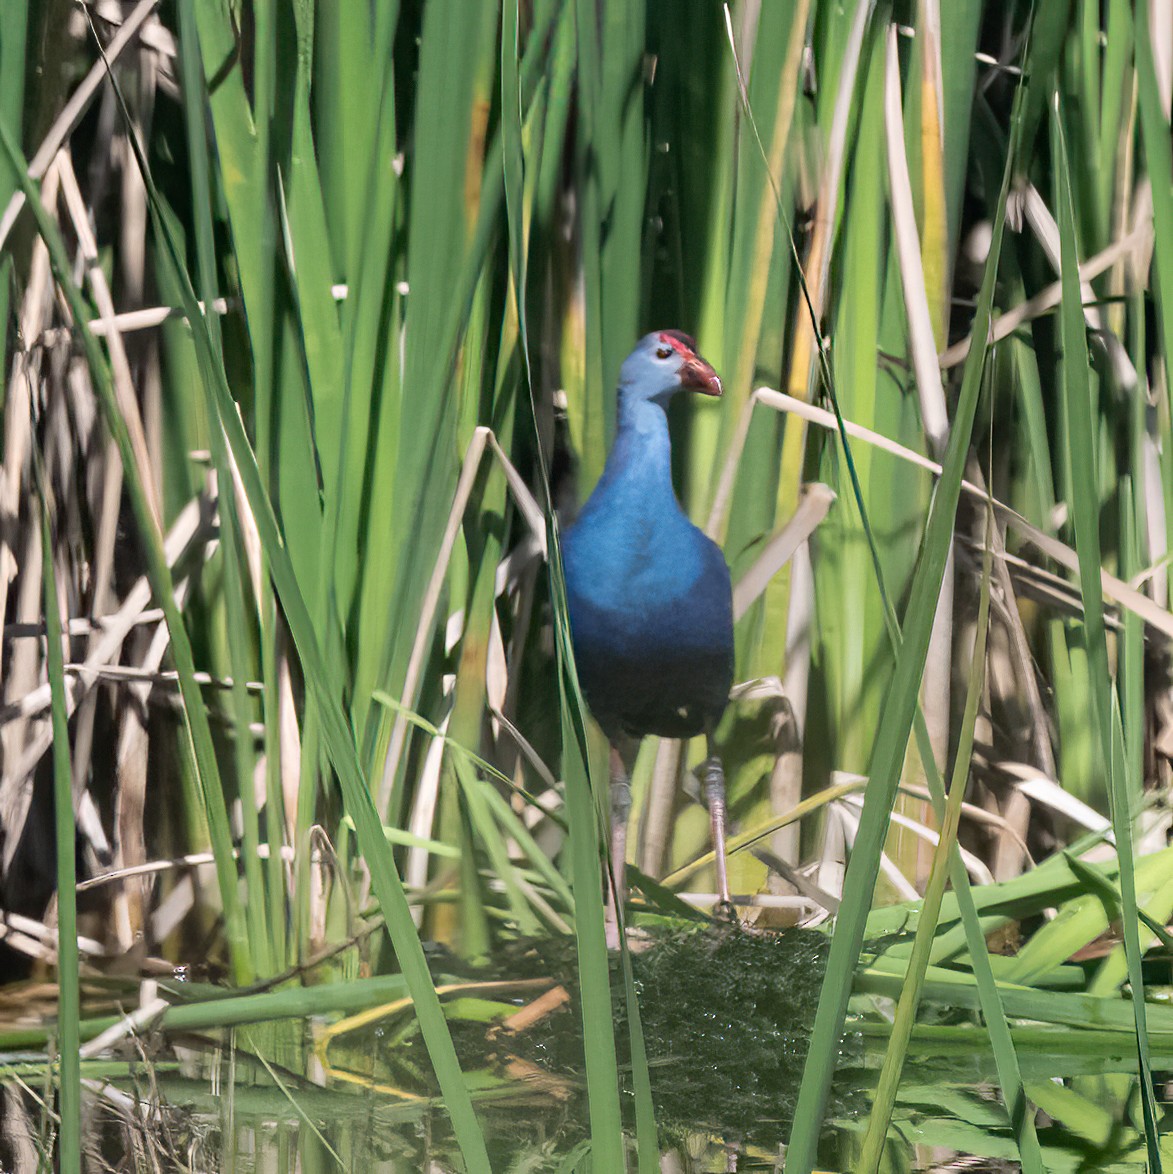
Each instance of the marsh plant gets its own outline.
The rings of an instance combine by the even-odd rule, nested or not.
[[[1173,461],[1166,354],[1173,334],[1173,16],[1165,5],[1096,0],[907,2],[531,0],[344,3],[339,0],[1,0],[0,12],[0,310],[6,341],[0,493],[0,967],[21,985],[0,989],[5,1166],[231,1168],[248,1153],[285,1167],[654,1170],[743,1160],[763,1168],[924,1169],[951,1159],[1030,1171],[1162,1168],[1165,1073],[1173,1067],[1167,924],[1173,911],[1169,561]],[[739,972],[721,952],[707,820],[693,774],[703,743],[646,738],[633,770],[627,942],[605,948],[607,747],[583,706],[574,670],[558,537],[597,482],[613,432],[619,362],[649,328],[686,330],[724,380],[721,401],[672,408],[676,489],[688,516],[721,546],[734,578],[736,683],[715,740],[729,781],[730,887],[758,953]],[[801,1011],[778,1013],[773,937],[796,923],[817,936]],[[335,1061],[361,1016],[385,1053],[356,1068]],[[574,1061],[527,1046],[555,1020]],[[723,1071],[734,1094],[688,1099],[692,1092]],[[757,1123],[718,1112],[742,1088]],[[664,1066],[676,1064],[682,1097],[665,1102]],[[696,974],[693,1000],[662,980]]]

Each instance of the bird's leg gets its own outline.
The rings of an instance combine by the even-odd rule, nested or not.
[[[700,773],[706,803],[709,808],[717,885],[717,913],[722,916],[736,916],[730,897],[727,869],[725,833],[726,829],[726,795],[725,780],[721,762],[713,752],[710,743],[710,756],[702,765]]]
[[[609,947],[617,948],[619,944],[619,910],[625,898],[626,848],[628,819],[632,800],[629,776],[623,757],[618,749],[612,745],[610,755],[611,883],[607,906],[607,938]]]

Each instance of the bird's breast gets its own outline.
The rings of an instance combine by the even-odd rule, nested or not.
[[[566,570],[573,625],[596,628],[596,642],[651,650],[727,641],[731,607],[729,574],[721,551],[682,516],[680,525],[575,528],[566,545]]]
[[[633,528],[602,536],[575,558],[573,551],[568,561],[568,573],[578,594],[585,596],[598,606],[637,613],[647,609],[677,603],[688,598],[704,568],[686,534],[675,541],[668,535]]]

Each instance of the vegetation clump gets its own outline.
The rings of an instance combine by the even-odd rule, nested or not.
[[[690,1131],[700,1127],[756,1145],[778,1145],[789,1133],[830,943],[822,933],[800,929],[761,933],[723,925],[673,931],[657,939],[649,949],[633,956],[633,969],[658,1121],[664,1129]],[[849,1093],[844,1086],[832,1111],[836,1117],[850,1111]],[[854,1056],[858,1046],[849,1039],[844,1048]],[[617,1014],[623,1032],[627,1023]]]
[[[780,932],[756,932],[736,925],[704,923],[660,928],[630,954],[657,1122],[664,1135],[683,1136],[699,1129],[746,1144],[774,1146],[785,1141],[790,1129],[830,942],[823,933],[795,928]],[[561,1088],[582,1089],[583,1065],[573,941],[567,938],[515,942],[491,966],[495,978],[546,975],[552,987],[562,982],[568,995],[557,1011],[506,1037],[470,1020],[452,1027],[465,1067],[491,1065],[502,1075],[519,1061],[566,1082]],[[612,960],[616,1043],[625,1058],[630,1037],[621,964],[617,954]],[[838,1082],[831,1112],[838,1118],[854,1112],[850,1076]],[[840,1054],[840,1071],[863,1053],[856,1038],[849,1035]],[[623,1063],[622,1077],[627,1098],[633,1097],[630,1063]]]

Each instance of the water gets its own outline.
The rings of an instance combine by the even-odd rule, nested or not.
[[[287,1020],[227,1030],[148,1036],[84,1067],[86,1169],[162,1171],[455,1171],[463,1168],[409,1004],[399,1000],[376,1019]],[[633,958],[663,1166],[668,1171],[780,1170],[828,944],[823,934],[801,931],[765,935],[710,928],[656,938]],[[572,942],[518,942],[484,967],[453,976],[456,960],[444,958],[447,1011],[496,1170],[532,1173],[589,1169],[589,1128]],[[1017,1170],[1010,1126],[1000,1101],[985,1030],[967,1013],[928,1007],[907,1061],[893,1123],[887,1170]],[[1041,1109],[1037,1122],[1048,1172],[1145,1169],[1132,1039],[1128,1034],[1024,1027],[1015,1039],[1028,1092]],[[886,1038],[883,1002],[857,996],[855,1029],[844,1042],[821,1159],[827,1170],[852,1170]],[[5,1055],[0,1163],[5,1171],[44,1168],[54,1132],[42,1053]],[[615,1017],[626,1112],[633,1117],[623,983],[616,981]],[[1173,1055],[1153,1059],[1173,1070]]]

